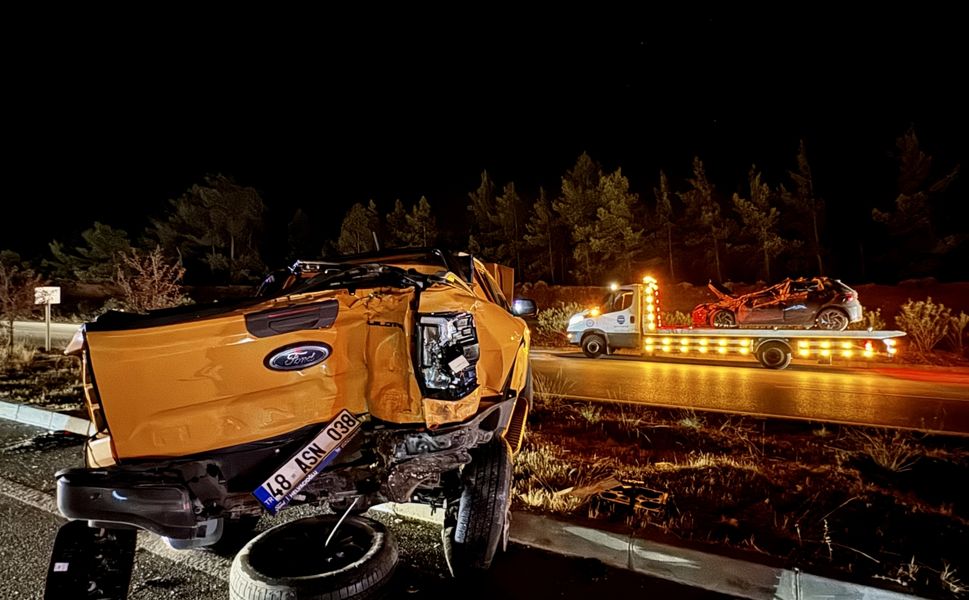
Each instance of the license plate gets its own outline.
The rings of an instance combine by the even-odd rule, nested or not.
[[[284,507],[316,477],[320,471],[333,461],[359,429],[362,422],[344,409],[309,443],[272,474],[269,478],[252,493],[268,511],[274,514]]]

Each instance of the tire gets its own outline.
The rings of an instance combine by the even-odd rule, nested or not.
[[[792,353],[791,349],[787,344],[777,341],[769,341],[762,344],[756,351],[756,355],[760,363],[766,368],[779,370],[787,367],[792,362]]]
[[[815,326],[817,329],[842,331],[847,329],[850,323],[848,315],[839,308],[829,307],[821,310],[816,317]]]
[[[583,339],[582,344],[582,349],[585,355],[590,358],[597,358],[607,351],[606,341],[602,335],[596,334],[590,334]]]
[[[323,545],[341,515],[321,515],[299,519],[277,526],[262,533],[246,544],[233,561],[229,576],[230,598],[234,600],[279,600],[285,598],[304,600],[334,600],[348,598],[379,598],[392,577],[398,560],[397,546],[391,534],[378,522],[360,516],[349,516],[343,521],[327,552],[323,553]]]
[[[723,309],[718,309],[710,316],[710,323],[713,328],[732,328],[737,326],[736,318],[733,312]]]
[[[468,578],[482,573],[489,568],[499,547],[503,547],[507,540],[513,464],[509,446],[503,438],[496,437],[489,442],[472,450],[472,462],[464,467],[462,475],[462,493],[458,503],[450,503],[446,511],[442,539],[445,556],[449,568],[454,578]]]

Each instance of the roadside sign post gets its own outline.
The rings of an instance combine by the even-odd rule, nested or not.
[[[44,304],[45,308],[45,322],[46,326],[45,347],[45,351],[50,351],[51,341],[50,327],[51,319],[51,304],[60,304],[60,287],[53,286],[35,287],[35,304]]]

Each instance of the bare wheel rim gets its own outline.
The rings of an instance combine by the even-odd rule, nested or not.
[[[592,340],[585,345],[589,352],[594,353],[600,353],[601,349],[598,340]]]
[[[250,550],[250,562],[261,572],[276,578],[306,577],[324,572],[332,572],[346,567],[364,557],[375,544],[376,533],[364,523],[349,519],[342,524],[328,547],[324,549],[323,544],[336,522],[335,518],[334,519],[305,520],[299,527],[282,527],[269,533],[258,547]],[[286,560],[279,560],[279,556],[287,556]]]
[[[714,314],[714,325],[717,327],[729,327],[734,326],[735,322],[732,314],[727,311],[721,310]]]
[[[826,309],[819,314],[818,319],[818,324],[821,329],[834,330],[843,330],[847,328],[848,324],[847,317],[840,311],[836,309]]]

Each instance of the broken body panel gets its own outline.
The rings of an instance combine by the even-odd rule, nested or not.
[[[515,451],[520,446],[527,414],[528,327],[493,300],[480,262],[472,275],[454,273],[420,255],[367,263],[357,279],[343,281],[325,269],[290,279],[268,298],[257,298],[234,305],[157,311],[147,316],[113,314],[88,325],[68,350],[82,357],[88,407],[98,432],[86,445],[86,468],[58,473],[58,503],[65,517],[133,524],[176,539],[218,539],[207,524],[216,519],[260,512],[251,490],[344,410],[365,421],[360,433],[306,489],[299,501],[364,497],[359,509],[384,500],[411,501],[416,493],[436,502],[453,490],[444,489],[441,475],[470,461],[468,450],[501,434]]]

